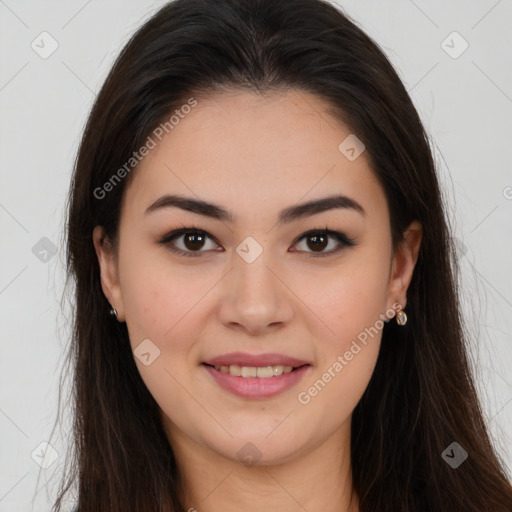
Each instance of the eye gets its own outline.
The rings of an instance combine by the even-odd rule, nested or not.
[[[184,256],[191,257],[201,256],[196,253],[206,252],[201,250],[204,246],[207,239],[213,240],[213,238],[206,232],[194,226],[193,227],[183,228],[173,231],[163,237],[159,242],[160,244],[168,246],[170,251]],[[181,248],[177,248],[174,239],[182,242]],[[219,250],[211,247],[205,250]]]
[[[331,230],[326,227],[324,230],[318,229],[311,230],[301,236],[296,243],[305,240],[307,248],[313,248],[313,252],[307,254],[307,257],[324,257],[332,255],[339,252],[346,247],[352,247],[356,245],[355,241],[347,236],[343,233]],[[324,251],[325,248],[329,246],[329,239],[333,239],[339,243],[328,251]]]
[[[215,240],[207,232],[196,227],[185,227],[171,232],[164,236],[158,243],[166,246],[171,252],[188,257],[196,257],[209,250],[222,251]],[[325,257],[340,252],[343,248],[355,246],[355,241],[343,233],[326,229],[314,229],[307,232],[302,235],[292,244],[295,245],[304,240],[306,241],[306,248],[311,248],[314,250],[306,256],[309,257]],[[328,251],[323,250],[329,246],[329,240],[334,240],[338,243]],[[208,248],[206,243],[209,239],[214,245]],[[291,252],[309,252],[306,250],[295,250]],[[174,242],[176,240],[182,244]]]

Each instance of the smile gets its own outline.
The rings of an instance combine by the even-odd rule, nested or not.
[[[284,373],[289,373],[295,369],[291,366],[275,365],[262,366],[258,367],[234,365],[223,365],[219,366],[215,366],[215,369],[231,375],[238,376],[245,378],[255,377],[262,378],[267,378],[281,375]]]
[[[308,372],[311,365],[307,364],[297,367],[278,365],[272,365],[259,367],[255,367],[234,365],[226,365],[214,366],[203,362],[202,367],[212,376],[214,381],[222,388],[240,397],[256,399],[263,399],[272,397],[289,389],[298,383],[304,376]]]

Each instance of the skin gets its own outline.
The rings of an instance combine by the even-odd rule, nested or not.
[[[162,421],[184,479],[181,497],[184,507],[202,512],[250,509],[254,511],[359,511],[358,498],[352,487],[350,452],[351,416],[370,379],[376,363],[381,339],[380,329],[307,405],[298,402],[298,393],[308,390],[351,345],[360,333],[371,326],[398,302],[403,308],[421,241],[421,226],[414,221],[405,232],[404,243],[392,252],[388,207],[384,192],[369,166],[364,152],[352,162],[339,151],[338,146],[352,131],[327,113],[324,101],[304,92],[290,91],[264,96],[245,91],[219,94],[200,99],[196,107],[143,159],[124,192],[118,242],[114,250],[99,225],[92,234],[100,265],[102,291],[118,313],[118,321],[126,321],[133,350],[148,338],[161,353],[148,367],[135,357],[140,375],[162,410]],[[205,359],[233,351],[282,353],[312,362],[307,375],[295,387],[268,399],[243,399],[220,388],[201,364]],[[290,206],[331,195],[335,192],[350,196],[363,206],[365,214],[349,209],[331,209],[281,226],[276,223],[278,212]],[[221,221],[176,208],[164,208],[144,215],[145,208],[166,193],[198,198],[220,205],[232,213],[236,222]],[[176,255],[157,241],[173,230],[195,226],[209,234],[197,258]],[[298,240],[307,230],[327,228],[354,238],[357,245],[328,256],[314,258],[315,246],[306,239]],[[248,264],[235,250],[247,236],[252,236],[263,249],[261,256]],[[260,459],[253,465],[244,464],[236,453],[249,442],[257,447]],[[192,252],[183,235],[172,242],[175,247]],[[316,250],[325,253],[340,245],[335,238],[329,238],[329,246]]]

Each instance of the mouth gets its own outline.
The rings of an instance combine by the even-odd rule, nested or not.
[[[258,378],[262,379],[267,378],[273,378],[296,371],[299,369],[310,365],[306,363],[298,366],[284,365],[249,366],[237,365],[238,364],[226,365],[214,365],[206,363],[202,363],[202,364],[218,371],[232,376],[246,378]]]
[[[202,366],[212,378],[215,383],[222,389],[236,396],[248,399],[268,399],[294,387],[301,381],[312,366],[307,363],[299,366],[283,365],[251,366],[229,365],[215,365],[207,363],[202,363]]]

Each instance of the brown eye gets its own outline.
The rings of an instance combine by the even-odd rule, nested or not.
[[[206,238],[204,234],[200,233],[190,232],[183,235],[184,244],[187,249],[194,251],[202,248],[204,244]]]
[[[191,227],[187,228],[182,228],[171,232],[162,238],[159,243],[166,246],[170,251],[183,256],[197,257],[210,250],[221,251],[223,250],[216,242],[213,237],[206,232],[196,227]],[[304,240],[306,246],[304,249],[291,251],[294,252],[304,252],[309,257],[320,257],[332,255],[347,247],[351,247],[357,245],[354,241],[342,233],[327,229],[323,230],[316,229],[303,234],[294,244],[294,246]],[[212,245],[209,247],[206,246],[209,239]],[[334,246],[329,251],[324,250],[330,246]]]
[[[308,236],[306,240],[307,240],[308,247],[314,250],[315,251],[322,251],[328,245],[328,241],[329,237],[324,234],[317,234],[319,235],[314,235]]]
[[[217,245],[209,234],[197,228],[183,228],[172,232],[164,236],[159,242],[159,243],[168,247],[173,252],[181,255],[194,257],[200,255],[208,250],[218,250]],[[212,247],[207,247],[207,242],[208,240],[212,241]],[[207,249],[203,250],[206,245]]]
[[[319,257],[328,256],[337,253],[346,247],[351,247],[356,245],[354,241],[342,233],[326,229],[324,230],[315,230],[307,232],[299,238],[298,242],[305,240],[306,249],[311,249],[302,252],[306,252],[308,257]],[[333,239],[338,242],[330,245],[335,247],[327,251],[324,250],[329,246],[329,241]]]

